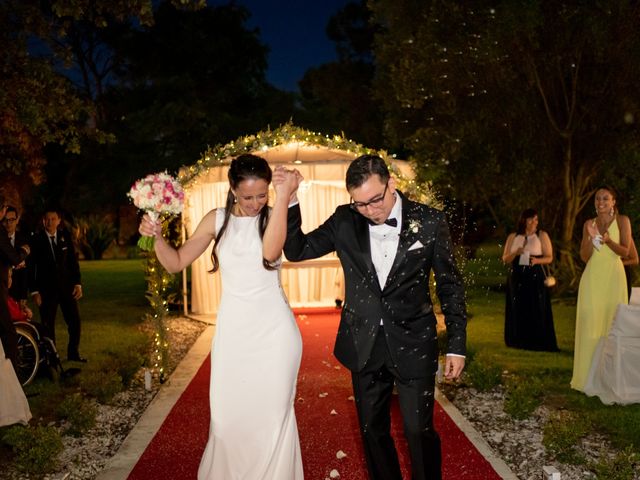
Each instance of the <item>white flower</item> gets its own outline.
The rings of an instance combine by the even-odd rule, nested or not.
[[[419,221],[414,219],[409,222],[409,230],[413,233],[418,233],[419,230],[421,226]]]
[[[181,184],[174,178],[164,172],[154,174],[151,174],[135,182],[128,195],[132,200],[135,206],[142,210],[149,212],[171,214],[178,214],[182,212],[184,200],[184,193]]]

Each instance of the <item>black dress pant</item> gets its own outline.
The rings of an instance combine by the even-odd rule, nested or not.
[[[396,384],[400,410],[402,415],[404,431],[409,447],[413,480],[441,480],[441,446],[440,439],[433,427],[433,421],[435,374],[408,380],[400,377],[390,356],[382,327],[380,328],[370,358],[362,371],[356,373],[352,371],[352,381],[368,470],[370,480],[402,480],[398,457],[390,431],[391,420],[390,413],[390,405],[394,383]]]
[[[68,292],[40,292],[42,301],[39,310],[42,324],[45,326],[52,340],[56,343],[55,332],[55,322],[57,309],[59,305],[68,330],[69,338],[67,353],[67,358],[78,358],[81,329],[81,325],[79,311],[77,301],[73,298],[71,288]]]

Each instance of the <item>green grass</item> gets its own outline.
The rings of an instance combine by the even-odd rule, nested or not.
[[[570,388],[569,384],[572,374],[576,308],[574,298],[552,299],[552,305],[558,345],[561,351],[556,353],[528,351],[508,348],[503,344],[505,295],[503,290],[506,279],[506,267],[500,262],[501,250],[497,245],[478,249],[477,258],[467,262],[464,275],[467,286],[468,306],[470,317],[468,325],[468,344],[474,350],[500,365],[512,375],[533,378],[542,382],[544,393],[543,403],[554,410],[566,410],[589,419],[594,429],[609,436],[614,445],[620,448],[631,445],[640,452],[640,405],[616,406],[604,406],[597,397],[591,398]]]
[[[146,286],[143,273],[142,259],[114,260],[86,261],[80,263],[83,288],[83,297],[79,302],[82,330],[80,346],[80,354],[89,359],[89,363],[84,365],[66,361],[66,348],[68,341],[67,328],[59,310],[56,321],[57,348],[65,369],[77,366],[84,370],[92,370],[110,362],[109,352],[123,352],[138,349],[141,343],[150,343],[151,339],[141,329],[144,314],[148,311],[148,305],[145,295]],[[25,391],[30,396],[29,400],[34,418],[50,419],[52,409],[50,405],[57,405],[68,393],[69,389],[77,389],[77,385],[82,379],[83,371],[80,375],[61,385],[39,375],[34,383],[26,387]],[[33,309],[35,320],[39,321],[37,309]]]
[[[541,383],[544,393],[542,402],[552,410],[566,411],[587,419],[594,429],[607,435],[619,449],[632,444],[637,452],[640,447],[640,405],[622,406],[605,406],[596,398],[590,398],[569,388],[572,370],[575,312],[574,299],[555,299],[553,303],[554,318],[560,353],[534,352],[506,348],[503,339],[504,315],[504,286],[506,269],[500,260],[501,250],[496,246],[479,249],[476,259],[467,262],[465,270],[470,318],[468,326],[468,344],[476,353],[507,370],[509,375],[521,378],[532,377]],[[110,364],[109,352],[127,351],[141,342],[151,342],[150,338],[140,331],[143,316],[148,310],[145,294],[145,286],[141,259],[88,261],[81,263],[84,296],[80,304],[83,331],[80,348],[81,354],[89,358],[92,367]],[[70,383],[58,384],[41,377],[26,389],[27,394],[38,394],[28,398],[35,418],[50,421],[56,406],[71,392],[79,390],[80,378],[76,377]],[[59,313],[57,323],[58,349],[62,358],[66,357],[67,334],[65,325]],[[65,362],[65,367],[78,366],[90,370],[89,365],[84,366]]]

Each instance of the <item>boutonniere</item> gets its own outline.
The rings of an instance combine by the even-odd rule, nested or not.
[[[413,234],[418,233],[419,229],[420,229],[421,225],[419,221],[415,219],[414,219],[409,222],[409,229]]]

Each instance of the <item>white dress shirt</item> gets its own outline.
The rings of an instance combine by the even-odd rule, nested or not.
[[[386,224],[374,225],[369,225],[369,231],[372,262],[375,268],[381,290],[384,289],[388,275],[393,264],[397,251],[401,226],[402,203],[396,196],[394,205],[390,213],[388,218],[395,218],[398,224],[394,227]]]

